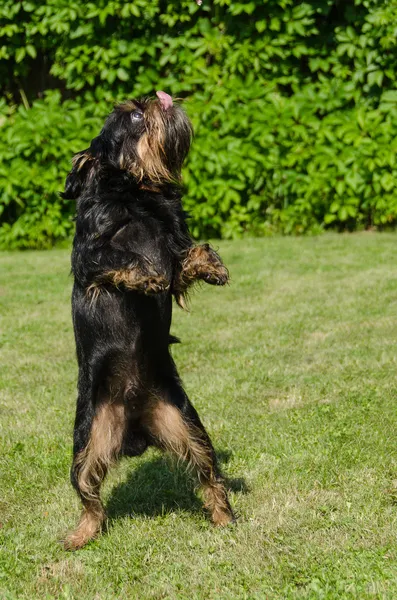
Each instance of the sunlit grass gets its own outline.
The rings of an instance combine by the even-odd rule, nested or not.
[[[139,459],[123,460],[106,482],[104,493],[110,519],[107,533],[81,551],[68,555],[57,542],[78,519],[79,505],[69,481],[76,372],[69,300],[71,286],[68,251],[0,255],[0,598],[153,599],[376,598],[397,598],[397,410],[396,387],[397,296],[396,235],[361,234],[299,239],[276,238],[219,243],[220,252],[231,269],[232,283],[227,289],[203,288],[193,296],[191,313],[175,310],[172,332],[183,340],[173,351],[187,389],[213,439],[231,485],[231,500],[240,517],[237,526],[222,531],[211,526],[186,476],[152,449]]]

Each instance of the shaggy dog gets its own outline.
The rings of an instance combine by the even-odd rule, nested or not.
[[[196,472],[204,493],[206,505],[215,525],[225,525],[234,519],[210,439],[184,390],[169,349],[174,340],[170,334],[173,295],[182,307],[188,289],[197,279],[220,286],[228,282],[228,272],[217,253],[207,244],[194,247],[182,208],[180,180],[181,167],[191,145],[192,127],[184,111],[165,92],[157,92],[157,98],[128,101],[117,106],[107,119],[99,136],[92,140],[90,147],[76,155],[66,182],[64,197],[77,200],[76,230],[72,255],[73,288],[72,307],[79,370],[77,406],[74,433],[74,451],[71,480],[83,503],[83,512],[76,530],[66,537],[66,549],[79,549],[99,533],[106,517],[100,498],[100,488],[110,465],[123,455],[134,456],[142,454],[150,444],[185,460]]]

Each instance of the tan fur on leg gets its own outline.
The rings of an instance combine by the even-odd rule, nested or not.
[[[146,424],[151,433],[160,443],[162,447],[188,463],[189,467],[196,471],[200,482],[203,488],[206,502],[206,506],[215,525],[225,525],[233,521],[233,515],[227,500],[227,494],[223,481],[216,479],[211,451],[202,438],[201,431],[192,424],[186,422],[177,407],[162,400],[156,399],[150,409],[145,416]]]
[[[74,467],[77,471],[77,481],[79,490],[83,498],[84,508],[79,524],[76,530],[67,536],[64,544],[66,549],[76,549],[85,545],[88,541],[96,536],[100,530],[105,517],[105,513],[99,496],[101,484],[109,467],[114,461],[121,448],[125,425],[124,405],[120,402],[104,402],[99,407],[93,420],[90,438],[86,448],[76,456]]]
[[[94,418],[89,442],[85,449],[76,457],[75,464],[79,467],[78,480],[79,488],[83,496],[89,500],[98,496],[98,492],[97,488],[103,480],[109,467],[114,460],[121,447],[125,425],[124,406],[121,402],[108,403],[104,402],[99,408],[97,413]]]
[[[232,513],[227,498],[227,494],[223,481],[213,481],[213,480],[203,484],[205,501],[205,505],[211,516],[213,523],[217,526],[224,526],[234,521],[234,517]]]
[[[85,545],[91,540],[95,538],[101,530],[105,517],[105,513],[100,502],[97,505],[93,504],[84,508],[80,521],[75,531],[71,532],[64,541],[64,548],[67,550],[76,550],[83,547]]]
[[[212,463],[211,457],[207,447],[201,438],[199,429],[185,422],[179,410],[173,405],[161,400],[155,400],[153,404],[144,416],[144,420],[153,436],[158,440],[163,448],[169,451],[179,459],[187,461],[189,467],[197,469],[199,472],[202,468],[211,469]]]
[[[108,283],[117,287],[122,287],[130,291],[137,291],[146,294],[154,294],[166,291],[170,285],[167,279],[154,270],[146,272],[137,266],[130,269],[111,270],[104,273],[92,284],[88,288],[87,292],[97,292],[99,286]]]

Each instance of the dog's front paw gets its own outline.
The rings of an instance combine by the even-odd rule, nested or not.
[[[199,271],[199,277],[207,283],[214,285],[222,286],[228,283],[229,279],[229,273],[227,268],[226,268],[217,252],[210,247],[208,243],[198,247],[202,249],[201,255],[202,259]]]
[[[229,280],[229,274],[219,255],[207,244],[203,244],[190,249],[188,254],[182,265],[181,280],[187,282],[197,280],[202,280],[212,285],[225,285]]]
[[[124,287],[131,291],[137,291],[149,295],[161,293],[167,291],[170,285],[169,281],[162,275],[151,265],[146,265],[145,268],[135,267],[127,271],[124,281]]]
[[[149,295],[156,294],[164,292],[168,290],[170,286],[170,282],[166,278],[161,275],[152,275],[142,280],[142,290],[145,294]]]
[[[222,286],[228,283],[229,279],[229,274],[227,268],[221,263],[218,265],[211,265],[207,272],[202,274],[201,277],[206,283],[213,285]]]

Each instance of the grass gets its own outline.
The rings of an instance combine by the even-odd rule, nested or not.
[[[232,273],[232,286],[223,290],[205,287],[193,297],[191,314],[175,310],[172,332],[184,341],[173,352],[187,389],[213,439],[230,482],[232,503],[240,516],[237,526],[222,530],[211,527],[187,477],[153,449],[138,459],[124,459],[108,478],[104,491],[109,517],[108,533],[79,552],[66,554],[58,542],[78,518],[79,506],[68,480],[75,396],[76,369],[69,303],[70,287],[68,250],[0,254],[0,599],[60,599],[292,599],[397,598],[397,421],[396,380],[397,299],[396,235],[359,234],[300,239],[262,239],[219,243],[220,250]]]

